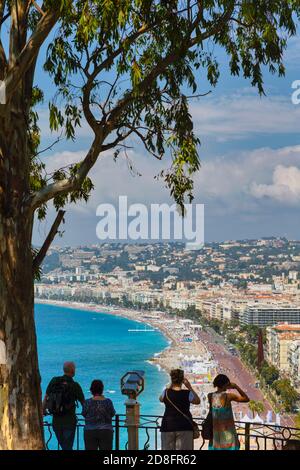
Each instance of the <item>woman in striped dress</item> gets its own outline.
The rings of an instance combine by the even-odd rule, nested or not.
[[[232,402],[242,402],[246,403],[250,401],[247,395],[238,385],[231,383],[229,379],[226,375],[220,374],[214,380],[213,384],[217,391],[208,395],[208,399],[211,407],[213,426],[213,438],[209,444],[209,450],[239,450],[240,446],[235,426],[232,408]],[[229,392],[227,390],[237,390],[238,394]]]

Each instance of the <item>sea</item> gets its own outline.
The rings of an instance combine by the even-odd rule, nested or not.
[[[92,379],[101,379],[105,387],[104,394],[112,400],[118,414],[124,414],[126,397],[120,393],[120,378],[129,371],[142,369],[145,373],[145,389],[139,398],[141,415],[161,415],[164,410],[158,398],[162,390],[168,381],[167,373],[147,361],[170,345],[169,342],[160,331],[156,330],[151,332],[129,332],[130,329],[145,328],[141,323],[110,314],[100,313],[79,309],[36,303],[35,309],[38,343],[39,363],[42,381],[42,389],[44,394],[47,386],[52,377],[62,375],[62,365],[64,361],[74,361],[76,365],[76,379],[80,384],[87,399],[91,396],[89,390]],[[48,448],[55,449],[57,444],[51,432],[47,432]],[[126,429],[123,429],[121,435],[121,446],[126,446]],[[82,449],[83,443],[82,434],[75,439]],[[47,423],[52,419],[46,418]]]

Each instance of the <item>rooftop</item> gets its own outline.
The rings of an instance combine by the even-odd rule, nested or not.
[[[300,325],[296,325],[284,323],[285,324],[279,324],[273,327],[276,331],[283,332],[299,332],[300,334]]]

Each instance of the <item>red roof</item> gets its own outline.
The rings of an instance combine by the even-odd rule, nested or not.
[[[296,332],[300,332],[300,325],[296,324],[288,324],[284,323],[286,324],[279,324],[274,327],[277,331],[287,332],[290,331]]]

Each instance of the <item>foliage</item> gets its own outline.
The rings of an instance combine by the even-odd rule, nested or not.
[[[283,402],[285,408],[288,412],[292,412],[296,404],[300,397],[300,395],[293,387],[288,379],[284,378],[276,381],[272,384],[272,387],[281,398]]]
[[[264,403],[259,401],[251,400],[250,399],[249,405],[248,403],[249,408],[253,415],[253,419],[255,416],[255,414],[260,414],[264,412],[265,408]]]
[[[167,158],[167,168],[158,175],[165,183],[181,208],[185,200],[191,201],[193,197],[193,174],[200,169],[199,152],[200,137],[195,134],[190,108],[190,97],[199,95],[199,76],[215,88],[221,75],[219,64],[223,49],[231,75],[244,76],[260,94],[264,94],[263,69],[280,76],[284,74],[283,54],[289,37],[296,34],[296,17],[300,9],[298,0],[225,0],[205,0],[201,2],[170,0],[161,2],[145,0],[46,0],[43,5],[45,13],[51,15],[56,29],[48,46],[44,69],[52,79],[56,91],[48,103],[50,130],[61,132],[63,138],[75,140],[78,128],[86,121],[97,138],[97,144],[82,162],[67,168],[58,169],[52,174],[47,174],[37,155],[41,139],[37,107],[44,99],[43,89],[33,87],[28,133],[31,164],[30,189],[35,196],[34,207],[40,218],[45,218],[48,201],[52,199],[57,210],[67,203],[88,198],[93,186],[88,174],[102,152],[111,149],[116,158],[123,149],[129,136],[140,139],[148,152],[158,159]],[[32,3],[23,22],[33,34],[40,26],[42,18]],[[4,14],[15,8],[13,3],[3,1]],[[44,43],[49,33],[44,26],[42,32]],[[29,80],[25,87],[30,89],[30,77],[24,76],[18,79]],[[39,48],[32,53],[39,54]]]
[[[261,368],[260,373],[267,385],[272,385],[279,377],[279,372],[277,368],[272,365],[268,364],[265,360]]]

